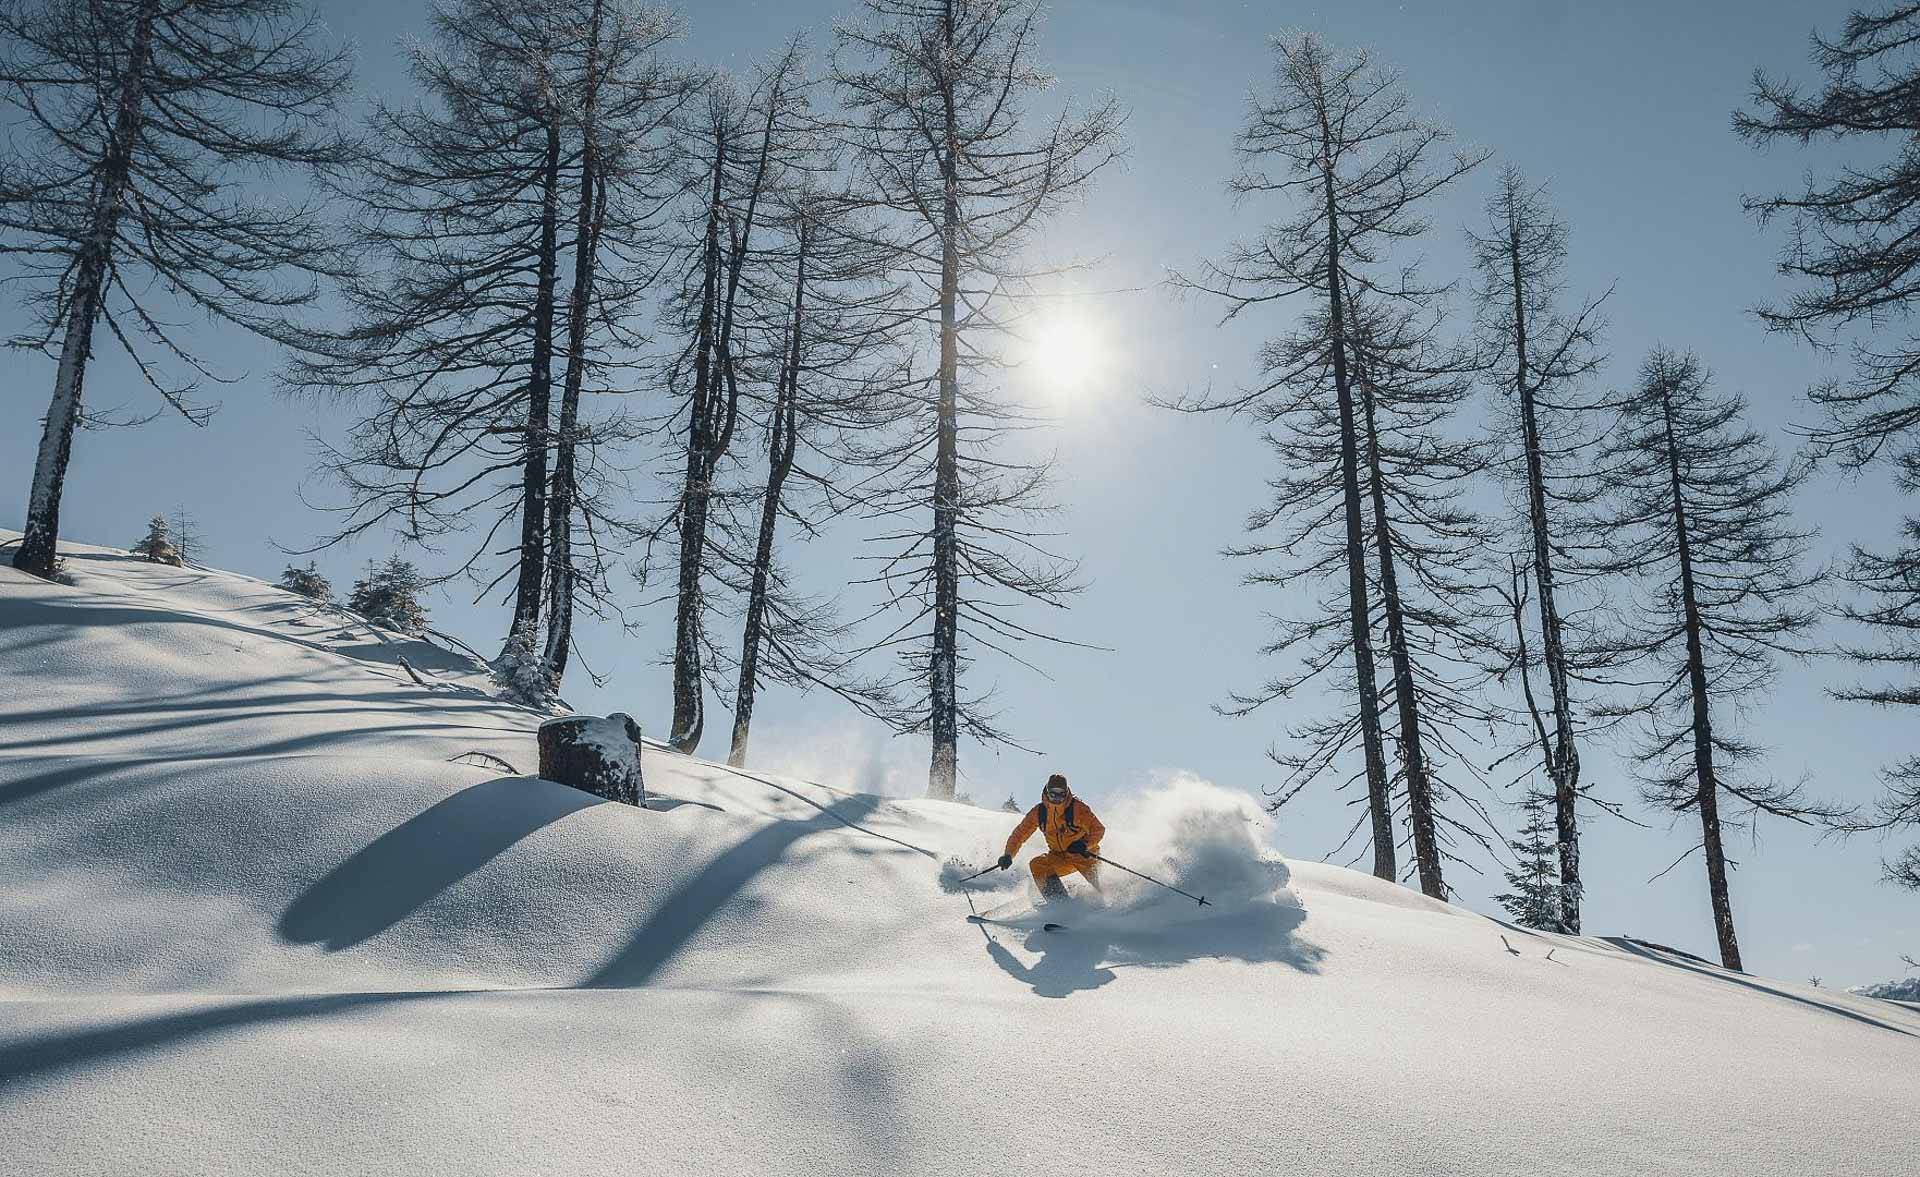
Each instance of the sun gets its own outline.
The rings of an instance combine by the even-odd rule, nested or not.
[[[1098,380],[1104,370],[1108,346],[1096,323],[1081,314],[1055,312],[1042,317],[1028,335],[1025,366],[1036,385],[1049,395],[1066,395],[1084,392]]]

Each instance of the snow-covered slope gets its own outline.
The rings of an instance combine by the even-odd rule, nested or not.
[[[617,806],[462,755],[476,751],[530,772],[536,716],[495,701],[477,663],[424,642],[402,642],[245,577],[143,564],[104,550],[76,550],[72,586],[43,584],[0,567],[0,1171],[11,1173],[1018,1173],[1903,1174],[1920,1158],[1920,1014],[1890,1004],[1732,974],[1622,942],[1537,937],[1336,867],[1285,863],[1260,847],[1245,797],[1189,780],[1104,806],[1111,854],[1211,896],[1204,910],[1116,879],[1110,908],[1073,911],[1064,934],[968,923],[949,859],[990,862],[1010,816],[936,802],[887,800],[646,751],[650,811]],[[981,910],[1024,905],[1012,871],[970,897]]]

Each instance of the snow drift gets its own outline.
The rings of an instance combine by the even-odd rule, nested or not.
[[[622,807],[502,768],[532,769],[537,716],[496,699],[484,665],[426,641],[404,640],[246,577],[144,564],[105,550],[78,550],[69,587],[0,570],[0,1148],[7,1173],[830,1173],[1025,1172],[1048,1163],[1036,1116],[1074,1125],[1073,1168],[1090,1173],[1904,1173],[1920,1150],[1910,1086],[1920,1062],[1920,1014],[1889,1004],[1724,972],[1626,942],[1526,934],[1354,872],[1277,857],[1246,796],[1183,776],[1126,797],[1083,785],[1109,827],[1108,855],[1210,898],[1207,908],[1111,873],[1101,902],[1079,899],[1066,934],[965,923],[967,904],[1024,906],[1025,871],[995,872],[966,897],[952,891],[949,860],[990,863],[1015,818],[967,806],[892,799],[645,750],[650,809]]]

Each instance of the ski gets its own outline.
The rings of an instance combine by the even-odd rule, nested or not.
[[[970,915],[966,917],[968,921],[983,924],[991,924],[1006,927],[1032,930],[1035,925],[977,915]],[[1039,930],[1051,932],[1067,931],[1066,925],[1054,922],[1046,922],[1039,925]]]

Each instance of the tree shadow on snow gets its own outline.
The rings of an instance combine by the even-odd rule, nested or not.
[[[244,1029],[251,1026],[333,1016],[358,1009],[424,1000],[438,1000],[475,995],[479,990],[428,990],[321,994],[251,999],[148,1017],[97,1024],[8,1042],[0,1053],[0,1094],[17,1080],[86,1066],[96,1062],[168,1048],[179,1043]]]
[[[0,632],[12,631],[5,646],[16,654],[73,640],[75,634],[89,628],[127,628],[162,625],[205,631],[205,641],[217,644],[223,632],[271,642],[276,641],[326,656],[339,658],[404,689],[409,681],[386,672],[397,671],[403,658],[418,670],[474,674],[484,670],[473,659],[420,638],[397,634],[389,639],[356,620],[353,625],[368,632],[375,640],[340,646],[312,640],[286,630],[239,623],[212,614],[174,609],[160,603],[144,605],[109,599],[42,601],[29,598],[8,601],[0,612]],[[470,686],[446,681],[431,681],[427,689],[504,707],[510,706]]]
[[[859,830],[858,821],[880,806],[880,798],[854,794],[823,808],[810,819],[775,821],[720,853],[698,873],[684,882],[656,908],[630,939],[629,944],[580,985],[586,988],[623,988],[643,986],[758,874],[779,861],[796,842],[813,834],[846,826]]]
[[[501,777],[463,789],[380,836],[335,867],[292,902],[278,921],[278,935],[290,942],[319,944],[331,952],[352,947],[385,931],[525,837],[573,812],[606,802],[590,794],[521,777]]]
[[[1605,942],[1637,957],[1711,979],[1748,989],[1766,996],[1793,1002],[1812,1009],[1846,1018],[1871,1027],[1911,1037],[1916,1036],[1913,1031],[1842,1006],[1772,987],[1761,980],[1720,968],[1711,964],[1697,965],[1679,956],[1657,952],[1625,937],[1601,937]]]
[[[462,1001],[499,999],[503,991],[484,989],[355,991],[222,1000],[177,1010],[86,1022],[16,1038],[0,1030],[0,1108],[34,1090],[38,1081],[62,1078],[83,1085],[95,1068],[136,1063],[144,1056],[169,1054],[253,1031],[274,1032],[303,1022],[334,1022],[421,1003],[436,1004],[436,1025],[466,1025],[442,1021]],[[745,991],[700,997],[739,1006],[720,1025],[745,1023],[749,1009],[770,1003],[777,1007],[796,1007],[810,1021],[813,1040],[834,1045],[820,1069],[782,1064],[778,1049],[764,1039],[716,1033],[700,1018],[679,1022],[679,1037],[698,1051],[772,1051],[759,1082],[764,1089],[785,1081],[791,1101],[824,1106],[834,1123],[860,1133],[863,1149],[886,1169],[903,1172],[909,1133],[899,1093],[902,1071],[912,1064],[889,1051],[885,1035],[874,1034],[860,1017],[857,1004],[817,994]],[[222,1057],[207,1054],[201,1062],[219,1091]],[[284,1059],[299,1043],[274,1043],[270,1046]],[[370,1036],[391,1031],[372,1021],[363,1032]],[[513,1067],[515,1059],[503,1056],[498,1066]],[[643,1016],[657,1007],[635,1007]]]
[[[1129,908],[1087,909],[1084,914],[1061,912],[1060,921],[1069,925],[1061,932],[1034,931],[1025,939],[1025,950],[1041,954],[1032,965],[1025,964],[985,925],[980,925],[990,959],[1041,997],[1064,998],[1077,992],[1099,988],[1117,979],[1115,969],[1129,967],[1164,968],[1207,959],[1262,964],[1283,964],[1302,973],[1317,973],[1326,950],[1296,934],[1307,913],[1297,904],[1258,900],[1223,910],[1219,914],[1190,918],[1162,903]]]

